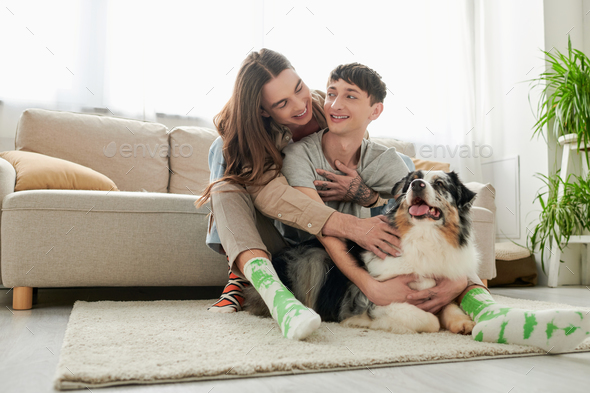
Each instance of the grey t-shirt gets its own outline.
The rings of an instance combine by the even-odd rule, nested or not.
[[[314,181],[327,179],[316,172],[317,167],[341,175],[345,174],[337,170],[333,169],[324,156],[321,143],[324,133],[329,132],[329,129],[325,129],[308,136],[297,142],[289,144],[283,151],[285,155],[282,171],[291,187],[305,187],[315,189]],[[359,162],[357,166],[357,171],[368,187],[378,192],[382,198],[387,199],[392,197],[391,193],[393,186],[409,172],[408,168],[394,148],[389,148],[363,138]],[[276,221],[276,226],[287,239],[294,243],[304,241],[314,237],[306,232],[300,231]],[[355,215],[359,218],[362,206],[352,202],[331,201],[324,203],[342,213]]]

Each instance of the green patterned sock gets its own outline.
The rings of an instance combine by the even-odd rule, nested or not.
[[[321,320],[320,316],[314,311],[306,307],[294,297],[294,296],[281,282],[270,260],[266,258],[253,258],[246,263],[244,267],[244,274],[257,290],[268,307],[272,316],[278,324],[284,336],[291,339],[301,340],[307,337],[320,326]]]
[[[590,337],[590,314],[579,311],[565,309],[537,310],[527,310],[507,307],[497,304],[489,293],[484,288],[474,288],[465,295],[461,303],[461,307],[476,323],[472,333],[476,341],[537,346],[554,353],[570,351],[576,348],[581,342]]]

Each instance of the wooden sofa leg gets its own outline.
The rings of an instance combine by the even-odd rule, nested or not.
[[[33,287],[14,287],[13,292],[13,310],[27,310],[32,308],[33,292]]]

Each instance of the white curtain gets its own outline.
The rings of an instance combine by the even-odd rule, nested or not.
[[[320,1],[309,3],[294,1],[170,1],[154,2],[117,0],[113,1],[25,1],[8,3],[0,15],[0,50],[3,60],[0,64],[0,100],[29,102],[69,110],[103,108],[106,113],[154,121],[157,113],[201,118],[209,122],[229,98],[240,63],[250,51],[268,47],[286,55],[310,88],[324,89],[329,71],[339,64],[356,61],[368,65],[381,74],[389,89],[383,115],[369,126],[370,135],[392,137],[416,143],[418,155],[425,159],[450,162],[465,181],[481,180],[480,159],[490,151],[481,148],[484,140],[485,113],[490,109],[485,101],[486,76],[482,35],[484,17],[479,0],[413,1]]]
[[[152,119],[156,112],[174,115],[198,117],[211,119],[222,107],[229,98],[240,63],[252,49],[258,49],[261,45],[260,22],[262,18],[262,1],[226,1],[222,2],[200,1],[196,2],[182,1],[148,2],[136,0],[132,1],[107,1],[106,14],[107,20],[105,62],[105,105],[123,110],[128,114],[140,115]]]
[[[366,1],[359,7],[358,2],[343,0],[335,7],[333,3],[321,2],[305,7],[293,7],[289,2],[280,3],[265,8],[264,45],[284,52],[310,87],[324,89],[329,71],[339,64],[357,61],[373,68],[382,76],[389,89],[385,102],[385,110],[381,117],[368,127],[372,136],[389,136],[415,143],[418,156],[428,160],[449,162],[465,181],[481,181],[481,155],[489,156],[491,149],[483,145],[481,117],[482,103],[478,101],[486,84],[476,78],[484,78],[486,73],[476,68],[481,64],[482,49],[479,31],[482,27],[483,15],[477,4],[470,0],[434,1]]]
[[[67,110],[87,110],[98,108],[116,115],[155,121],[156,113],[194,117],[210,120],[229,98],[240,63],[250,51],[262,47],[263,0],[213,2],[209,1],[172,1],[147,2],[136,0],[45,1],[26,0],[8,2],[0,14],[0,100]]]
[[[79,49],[86,44],[82,37],[83,22],[80,16],[84,5],[76,0],[53,2],[33,1],[11,2],[4,3],[0,15],[0,100],[12,102],[52,103],[57,101],[82,104],[86,93],[79,87],[84,68],[80,62]]]

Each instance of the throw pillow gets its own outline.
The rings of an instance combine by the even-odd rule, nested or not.
[[[89,168],[69,161],[52,157],[37,153],[22,151],[6,151],[0,153],[0,157],[12,164],[16,172],[16,178],[15,191],[39,189],[61,189],[119,191],[113,181],[104,175]]]
[[[432,161],[414,158],[411,159],[414,163],[416,170],[423,170],[427,171],[432,170],[436,171],[437,170],[441,170],[445,172],[450,172],[450,164],[448,163]]]

